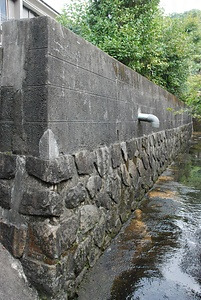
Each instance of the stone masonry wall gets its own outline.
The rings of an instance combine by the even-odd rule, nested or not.
[[[126,67],[52,20],[43,17],[30,20],[12,21],[3,24],[0,117],[0,241],[22,264],[27,277],[40,293],[48,299],[75,299],[76,290],[88,268],[93,266],[113,237],[118,233],[122,226],[136,208],[138,203],[165,169],[180,151],[184,150],[190,139],[192,131],[192,121],[189,115],[181,111],[184,106],[178,99]],[[154,113],[160,120],[160,128],[154,129],[149,123],[139,122],[137,118],[138,109],[145,113]],[[173,114],[174,110],[180,110],[180,114]]]
[[[111,240],[119,231],[124,223],[135,209],[138,203],[179,151],[185,148],[191,136],[192,125],[188,124],[174,129],[151,134],[147,136],[113,144],[109,147],[105,146],[98,148],[93,151],[82,150],[71,155],[65,155],[53,160],[43,160],[33,157],[5,154],[1,153],[0,168],[0,202],[2,213],[0,224],[0,240],[13,255],[21,260],[25,272],[30,281],[41,293],[52,299],[75,299],[76,289],[88,268],[94,265],[104,249],[108,246]]]

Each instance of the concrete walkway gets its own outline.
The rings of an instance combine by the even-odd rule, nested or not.
[[[13,258],[8,251],[4,248],[2,244],[0,244],[0,300],[37,300],[39,299],[36,292],[31,288],[30,288],[28,284],[25,276],[23,272],[22,267],[19,261],[18,260]]]

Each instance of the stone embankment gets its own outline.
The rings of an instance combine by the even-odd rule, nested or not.
[[[37,158],[6,154],[1,154],[0,176],[1,196],[1,206],[7,214],[7,222],[2,218],[0,223],[1,235],[1,240],[4,245],[13,255],[21,260],[25,273],[33,285],[43,294],[64,299],[66,292],[73,298],[77,288],[88,268],[93,266],[111,240],[120,230],[122,226],[136,208],[138,203],[179,151],[186,146],[191,134],[191,124],[176,129],[155,133],[148,136],[114,144],[109,147],[101,147],[91,152],[84,150],[78,152],[73,155],[65,155],[53,160],[42,160]],[[8,223],[9,218],[15,219],[16,223]]]

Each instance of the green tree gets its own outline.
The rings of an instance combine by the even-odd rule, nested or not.
[[[156,49],[155,36],[156,38],[157,24],[155,17],[158,12],[158,6],[159,0],[139,0],[135,1],[131,0],[88,0],[83,9],[83,5],[77,1],[72,1],[71,5],[67,5],[60,18],[59,21],[65,26],[84,37],[84,38],[100,48],[107,53],[128,66],[149,77],[149,66],[152,60],[153,53]]]
[[[187,79],[187,88],[184,97],[185,102],[190,106],[193,113],[194,117],[198,117],[201,118],[201,11],[197,10],[194,10],[187,12],[179,17],[182,18],[185,25],[185,29],[188,35],[190,40],[191,52],[191,57],[189,66],[190,70],[190,73]]]
[[[189,63],[191,54],[191,50],[190,39],[185,29],[184,23],[178,18],[164,17],[162,23],[162,40],[161,38],[156,42],[161,45],[162,49],[161,54],[159,60],[162,64],[163,68],[157,68],[157,72],[160,72],[159,76],[161,77],[162,81],[162,86],[182,100],[184,100],[184,94],[186,90],[186,83],[189,73]]]

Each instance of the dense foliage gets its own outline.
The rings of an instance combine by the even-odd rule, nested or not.
[[[59,19],[62,24],[100,48],[107,53],[159,85],[165,88],[190,105],[194,113],[201,115],[201,80],[201,11],[192,11],[182,14],[176,14],[169,16],[164,16],[158,5],[160,0],[89,0],[85,2],[77,0],[71,0],[71,4],[67,5]]]
[[[176,17],[183,21],[185,27],[185,31],[186,31],[190,39],[191,52],[190,59],[189,69],[190,73],[187,79],[187,85],[186,83],[187,88],[184,94],[184,99],[191,108],[194,116],[201,117],[201,11],[197,10],[193,10],[195,11],[190,11]]]

